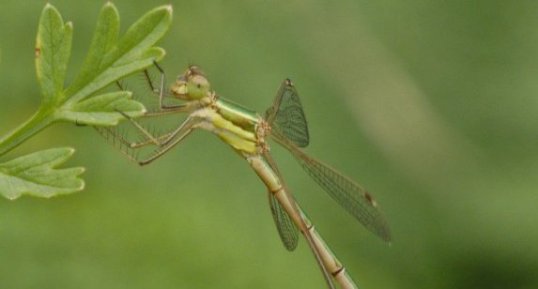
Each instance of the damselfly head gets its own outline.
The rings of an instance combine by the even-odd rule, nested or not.
[[[171,86],[171,91],[177,98],[187,100],[196,100],[210,95],[210,86],[209,82],[200,69],[196,66],[190,66],[188,70],[183,74],[179,76],[175,83]]]

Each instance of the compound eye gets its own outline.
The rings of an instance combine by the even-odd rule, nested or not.
[[[194,85],[198,88],[201,88],[208,87],[208,82],[206,78],[200,75],[194,75],[191,80]]]

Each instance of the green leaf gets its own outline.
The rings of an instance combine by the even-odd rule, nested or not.
[[[105,35],[95,35],[82,72],[68,89],[66,93],[70,97],[69,102],[76,102],[81,100],[119,79],[148,67],[155,61],[161,60],[165,53],[163,49],[153,46],[166,32],[171,24],[172,16],[171,6],[162,6],[154,9],[147,13],[129,28],[125,35],[116,43],[119,18],[117,11],[111,3],[107,3],[102,10],[97,25],[97,31]],[[107,30],[110,25],[111,31]]]
[[[28,155],[20,157],[4,163],[0,163],[0,194],[9,199],[15,199],[23,195],[29,195],[48,198],[62,194],[67,194],[82,190],[84,186],[84,181],[77,177],[84,172],[84,168],[79,167],[64,169],[55,169],[55,167],[63,163],[74,153],[74,149],[70,148],[55,148],[32,153]]]
[[[46,106],[50,106],[56,103],[60,103],[63,98],[63,88],[67,65],[70,54],[73,28],[71,22],[65,23],[58,11],[52,5],[47,4],[43,10],[41,16],[38,29],[35,52],[36,57],[35,62],[36,66],[37,78],[41,88],[43,98],[42,107]]]
[[[123,65],[143,56],[148,48],[155,44],[167,31],[172,19],[171,6],[161,6],[147,13],[129,28],[119,43],[117,51],[111,54],[113,58],[117,58],[117,64]]]
[[[114,48],[117,42],[119,31],[120,23],[118,11],[112,3],[108,2],[102,8],[98,18],[96,27],[90,47],[83,66],[79,74],[70,87],[70,91],[78,90],[88,83],[110,64],[104,63],[105,56],[107,52]]]
[[[75,122],[79,124],[96,125],[117,125],[119,121],[124,117],[116,111],[119,110],[127,114],[132,117],[140,116],[144,114],[145,110],[144,106],[140,103],[131,99],[132,93],[127,91],[119,91],[91,97],[76,103],[74,106],[69,109],[62,110],[57,113],[57,117],[67,121]]]

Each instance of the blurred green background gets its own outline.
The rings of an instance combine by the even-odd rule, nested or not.
[[[218,93],[261,112],[269,106],[283,78],[292,77],[302,98],[310,126],[311,144],[307,151],[360,181],[375,195],[391,225],[394,241],[390,247],[365,230],[317,187],[284,150],[274,148],[275,157],[295,195],[361,288],[538,288],[538,116],[538,4],[534,1],[394,1],[215,1],[173,1],[174,25],[161,44],[168,52],[162,64],[171,80],[191,63],[202,66]],[[67,145],[78,148],[74,159],[67,165],[85,165],[87,186],[83,192],[49,200],[27,197],[14,201],[0,199],[0,288],[326,288],[304,240],[295,253],[288,253],[280,242],[269,211],[265,189],[246,163],[213,136],[200,131],[155,164],[141,168],[128,161],[90,128],[56,124],[11,153],[8,158],[34,150]],[[0,133],[6,133],[31,115],[39,103],[39,90],[35,79],[33,50],[38,17],[46,1],[1,1],[0,8]],[[102,1],[56,1],[52,2],[75,27],[70,76],[75,74],[85,55]],[[116,0],[124,29],[149,9],[166,2]]]

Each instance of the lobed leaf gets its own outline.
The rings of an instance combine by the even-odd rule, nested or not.
[[[73,28],[70,22],[64,24],[64,22],[59,12],[52,5],[47,4],[42,12],[38,28],[35,52],[36,59],[35,60],[37,78],[41,88],[43,99],[42,106],[50,106],[61,101],[64,97],[63,92],[64,81],[71,49],[72,35]]]
[[[90,47],[84,63],[78,76],[74,81],[70,88],[72,91],[80,89],[92,79],[109,64],[104,63],[105,56],[108,51],[112,50],[117,43],[119,32],[120,23],[118,11],[112,3],[109,2],[104,5],[99,14],[96,27]]]
[[[84,181],[77,177],[84,172],[84,168],[79,167],[64,169],[54,169],[59,165],[63,163],[74,153],[74,149],[70,148],[55,148],[29,154],[0,164],[0,194],[9,199],[15,199],[23,195],[29,195],[48,198],[62,194],[67,194],[82,190],[84,186]]]

